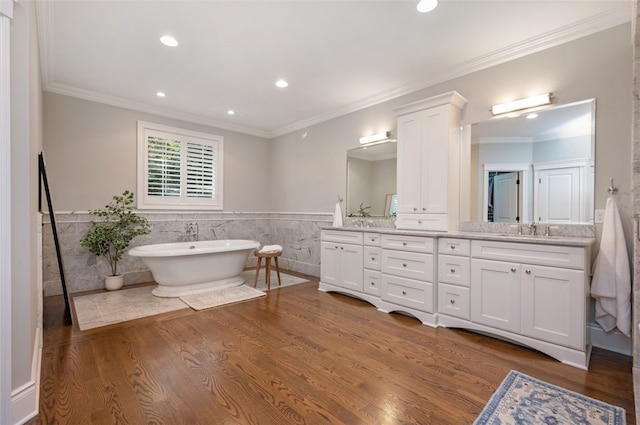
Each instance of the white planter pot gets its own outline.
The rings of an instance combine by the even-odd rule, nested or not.
[[[114,290],[118,290],[122,288],[124,279],[124,275],[118,275],[116,276],[105,276],[105,288],[110,291]]]

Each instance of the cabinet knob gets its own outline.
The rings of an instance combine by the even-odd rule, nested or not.
[[[372,242],[375,242],[375,239],[374,238],[370,238],[371,243]]]
[[[525,274],[531,274],[531,270],[527,269],[525,272],[527,273]]]
[[[340,247],[341,250],[344,250],[344,247]]]
[[[407,245],[407,242],[402,242],[402,245],[405,246]]]
[[[417,208],[414,207],[413,210],[416,211],[417,211]]]
[[[421,209],[424,211],[426,211],[426,208],[424,207]]]
[[[340,247],[336,246],[335,245],[335,249],[338,249]]]
[[[453,299],[451,299],[450,302],[450,304],[454,305],[455,304],[455,300]]]
[[[513,266],[510,270],[512,271],[510,272],[516,272],[516,268],[514,267]]]
[[[450,245],[450,249],[453,250],[455,250],[455,245]]]
[[[455,268],[452,268],[450,269],[451,273],[455,273]]]
[[[422,221],[420,220],[418,220],[418,224],[422,224]]]
[[[402,295],[406,295],[406,291],[402,291]]]
[[[371,261],[375,261],[375,257],[371,257]]]
[[[405,263],[402,264],[403,267],[407,267],[407,264]]]
[[[374,282],[370,282],[371,286],[375,286],[375,283]]]

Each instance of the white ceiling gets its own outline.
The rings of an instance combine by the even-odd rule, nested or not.
[[[375,1],[364,0],[344,1],[190,1],[184,0],[146,1],[50,0],[37,3],[44,89],[48,91],[266,137],[276,137],[416,90],[630,21],[632,14],[631,0],[581,1],[547,1],[537,0],[469,1],[441,0],[437,9],[425,15],[415,11],[417,0]],[[171,49],[158,42],[162,34],[172,34],[181,44]],[[282,90],[273,85],[278,78],[286,79],[290,86]],[[157,98],[156,91],[166,92],[166,98]],[[237,111],[235,116],[226,115],[228,108]]]

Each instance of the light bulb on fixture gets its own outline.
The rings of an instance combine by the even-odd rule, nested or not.
[[[424,13],[430,12],[436,8],[438,4],[438,0],[420,0],[416,7],[419,12]]]
[[[500,104],[493,105],[491,108],[491,112],[494,116],[516,111],[520,111],[550,104],[552,103],[552,93],[546,93],[526,98]]]
[[[390,136],[390,132],[388,131],[386,132],[380,133],[368,136],[364,136],[359,139],[361,145],[362,144],[366,144],[383,141],[388,140]]]

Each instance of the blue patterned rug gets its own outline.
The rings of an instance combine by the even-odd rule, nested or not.
[[[626,425],[626,417],[624,409],[585,396],[550,384],[536,379],[516,371],[512,370],[503,381],[473,425],[505,425],[509,424],[518,425],[532,424],[549,425]]]

